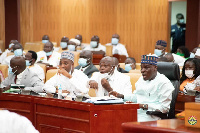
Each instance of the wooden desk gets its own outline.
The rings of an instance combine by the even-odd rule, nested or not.
[[[137,121],[137,110],[140,106],[137,104],[127,104],[105,105],[94,105],[90,103],[77,102],[57,99],[39,97],[33,96],[29,96],[14,94],[2,94],[0,97],[0,108],[6,108],[11,111],[16,112],[27,117],[31,120],[33,124],[40,133],[74,132],[81,133],[85,132],[88,133],[122,133],[121,124],[124,122]]]
[[[132,122],[124,123],[122,124],[122,128],[124,133],[184,133],[195,133],[200,132],[200,129],[196,128],[191,128],[185,127],[184,122],[184,120],[172,119],[168,119],[166,120],[162,120],[147,122]]]
[[[178,94],[177,100],[175,106],[175,112],[176,114],[181,112],[184,111],[185,107],[185,102],[195,102],[195,96],[184,95],[182,94]]]

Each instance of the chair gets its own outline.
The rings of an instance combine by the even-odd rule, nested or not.
[[[130,79],[132,87],[132,92],[136,89],[135,86],[135,84],[142,75],[141,73],[122,73],[131,77],[130,78]]]
[[[106,56],[112,56],[112,50],[113,46],[111,45],[105,45],[106,47]]]
[[[141,63],[136,63],[136,70],[141,70]]]
[[[4,79],[7,77],[8,77],[8,65],[2,64],[0,64],[0,71],[2,72]]]
[[[58,69],[51,69],[47,71],[46,76],[46,81],[47,81],[52,77],[58,72]]]
[[[95,89],[91,88],[89,88],[88,96],[89,95],[91,97],[96,97],[96,94]]]
[[[94,65],[99,71],[100,66],[98,65]]]
[[[3,40],[0,40],[0,48],[2,52],[5,50],[5,46],[4,45]]]
[[[119,63],[121,68],[125,69],[125,63]]]
[[[154,115],[160,117],[162,119],[170,119],[175,118],[175,105],[179,90],[180,86],[180,70],[178,64],[170,62],[158,62],[157,65],[158,68],[157,69],[159,73],[163,74],[170,80],[173,85],[175,89],[172,93],[172,100],[170,105],[170,109],[168,113],[164,113],[156,111],[147,111],[147,114],[152,115]]]
[[[44,75],[46,78],[46,65],[45,64],[37,63],[44,71]],[[44,81],[45,83],[45,78]]]
[[[32,50],[33,51],[38,52],[43,50],[43,43],[39,42],[26,42],[24,46],[24,51]]]

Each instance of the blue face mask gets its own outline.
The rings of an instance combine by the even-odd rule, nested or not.
[[[31,64],[29,60],[26,60],[26,66],[31,66]]]
[[[195,54],[194,53],[190,53],[190,58],[194,58],[195,56]]]
[[[12,72],[12,68],[9,66],[8,70],[9,74],[15,74],[17,70],[14,72]],[[17,67],[17,66],[16,65],[16,67]],[[15,68],[15,67],[14,66],[14,68]]]
[[[112,38],[111,44],[112,42],[113,45],[117,45],[119,41],[120,40],[116,38]]]
[[[95,41],[91,41],[90,44],[91,47],[93,48],[97,47],[97,42]]]
[[[53,52],[51,50],[50,52],[46,52],[46,56],[48,56],[52,55]]]
[[[60,42],[61,49],[62,48],[67,48],[67,42]]]
[[[9,43],[9,48],[11,48],[14,44],[12,42],[10,45]]]
[[[179,23],[183,24],[184,23],[184,19],[180,19],[179,22]]]
[[[125,67],[125,71],[129,72],[131,69],[132,71],[132,69],[131,65],[133,64],[126,64]]]
[[[14,55],[17,56],[22,56],[23,52],[22,49],[17,49],[14,51]]]
[[[162,50],[155,49],[154,51],[154,55],[155,53],[158,57],[162,55]]]
[[[43,42],[44,44],[50,41],[48,40],[42,40],[42,44]]]
[[[87,64],[87,59],[83,58],[79,58],[78,64],[83,67],[85,67]]]
[[[68,45],[68,50],[71,51],[75,51],[75,45]]]

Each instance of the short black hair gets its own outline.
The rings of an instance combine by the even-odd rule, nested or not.
[[[29,50],[29,51],[27,52],[32,53],[32,58],[36,60],[37,60],[37,53],[34,51]]]
[[[195,75],[194,74],[195,80],[200,74],[200,65],[198,59],[192,58],[187,59],[184,63],[184,65],[182,69],[182,75],[180,81],[180,85],[185,79],[186,81],[187,77],[185,74],[185,66],[186,62],[190,61],[194,63],[195,67],[194,73]]]
[[[176,16],[177,19],[179,17],[177,16],[182,16],[184,19],[184,15],[182,13],[178,13]]]
[[[184,58],[186,58],[190,57],[190,51],[188,50],[189,49],[184,46],[180,46],[180,47],[177,48],[180,49],[184,54]]]
[[[136,62],[135,58],[131,57],[127,57],[127,59],[130,59],[134,62],[132,63],[136,63]]]

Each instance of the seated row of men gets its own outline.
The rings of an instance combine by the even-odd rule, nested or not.
[[[100,64],[99,72],[94,73],[90,79],[80,70],[74,69],[74,54],[68,51],[66,51],[61,53],[58,73],[56,74],[44,84],[40,78],[32,71],[27,67],[26,69],[26,62],[24,56],[15,56],[11,59],[10,64],[13,73],[9,74],[9,75],[2,83],[0,88],[4,91],[10,89],[10,85],[14,83],[19,84],[25,84],[25,90],[29,90],[37,92],[57,93],[57,87],[61,85],[63,92],[67,92],[71,97],[75,97],[75,94],[80,93],[84,93],[86,96],[90,88],[94,88],[96,92],[97,96],[107,96],[111,94],[117,97],[124,98],[124,100],[127,100],[139,103],[140,109],[138,112],[138,121],[143,121],[156,120],[160,118],[154,116],[150,116],[146,115],[146,110],[150,110],[153,111],[157,110],[165,113],[169,111],[171,101],[172,97],[172,92],[174,88],[170,81],[163,75],[157,72],[157,57],[153,56],[143,55],[141,63],[141,72],[143,77],[140,78],[136,84],[136,90],[132,95],[132,86],[130,81],[130,77],[119,72],[115,69],[116,65],[116,60],[108,56],[101,59]]]

